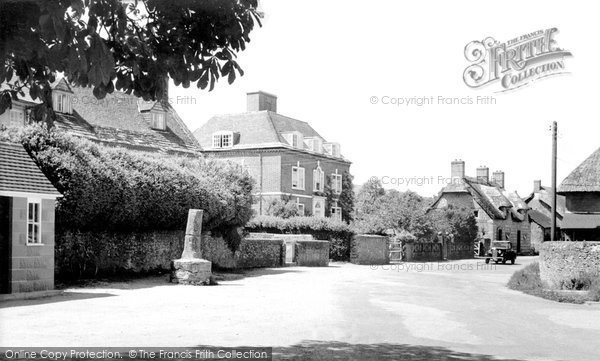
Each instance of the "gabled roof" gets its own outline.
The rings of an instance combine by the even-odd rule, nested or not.
[[[176,112],[168,103],[150,102],[141,101],[135,96],[116,91],[102,99],[96,99],[91,88],[70,87],[73,93],[73,114],[57,113],[56,126],[78,136],[111,145],[147,151],[185,153],[196,154],[200,149],[198,143]],[[145,110],[149,109],[158,108],[166,112],[167,129],[163,131],[152,129],[149,124],[149,120],[140,109],[139,104],[143,104]],[[63,80],[56,85],[67,83]]]
[[[576,168],[565,178],[558,188],[558,193],[581,192],[600,192],[600,148],[599,148],[594,152]]]
[[[7,192],[30,193],[38,195],[46,195],[50,197],[57,197],[61,195],[45,176],[21,144],[4,142],[0,142],[0,194]]]
[[[305,138],[316,137],[323,138],[311,125],[306,122],[284,116],[274,112],[273,111],[253,111],[244,113],[232,114],[218,115],[211,118],[201,127],[193,133],[202,148],[206,151],[227,151],[247,149],[276,148],[298,149],[289,145],[283,136],[283,134],[291,132],[300,132]],[[236,143],[233,147],[224,149],[216,149],[212,148],[212,134],[221,131],[231,131],[240,135]],[[302,151],[313,153],[305,147]],[[328,157],[328,155],[319,153],[320,156]],[[335,158],[347,162],[348,160],[341,158]]]
[[[546,209],[550,210],[552,201],[552,187],[541,186],[540,191],[538,192],[532,192],[529,196],[524,199],[525,203],[529,206],[537,193],[538,195],[538,200]],[[560,218],[565,213],[566,205],[566,197],[563,195],[557,194],[557,212]],[[536,208],[534,206],[529,208]]]
[[[514,220],[523,221],[525,217],[517,210],[528,209],[527,205],[523,201],[516,192],[507,192],[495,183],[482,181],[475,178],[465,177],[459,182],[454,182],[443,188],[437,198],[429,208],[433,209],[443,196],[448,193],[466,193],[470,195],[475,203],[477,203],[492,219],[505,219],[510,215]]]

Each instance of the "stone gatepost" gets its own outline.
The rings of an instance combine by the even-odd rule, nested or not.
[[[201,259],[201,238],[203,210],[191,209],[189,211],[184,243],[184,248],[181,258],[173,261],[170,281],[174,283],[197,285],[204,285],[209,284],[209,280],[211,275],[211,262],[207,260]]]

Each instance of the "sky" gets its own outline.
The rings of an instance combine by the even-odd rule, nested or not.
[[[600,146],[600,125],[598,121],[598,87],[600,83],[598,33],[594,26],[597,14],[592,2],[522,1],[487,2],[477,1],[435,1],[263,0],[260,5],[265,14],[262,27],[253,32],[246,51],[239,53],[238,61],[246,73],[232,84],[222,80],[211,93],[192,86],[187,89],[170,85],[170,97],[175,108],[191,130],[195,131],[213,115],[245,112],[247,92],[261,90],[278,95],[278,113],[310,123],[326,140],[341,143],[342,154],[352,162],[351,171],[358,185],[376,177],[389,189],[412,190],[426,196],[437,194],[450,175],[450,162],[455,159],[465,160],[467,175],[475,176],[476,168],[481,165],[505,172],[506,188],[525,196],[532,192],[534,179],[541,179],[544,185],[551,185],[551,123],[558,121],[558,181],[562,180],[581,162]],[[462,72],[469,65],[464,55],[464,47],[471,41],[492,37],[501,42],[541,29],[557,28],[556,44],[574,55],[564,59],[566,74],[546,78],[509,92],[497,92],[498,86],[473,89],[465,85]],[[476,102],[477,96],[495,98],[492,104],[438,104],[440,98],[471,98]],[[435,102],[423,106],[387,104],[392,98],[434,97]]]

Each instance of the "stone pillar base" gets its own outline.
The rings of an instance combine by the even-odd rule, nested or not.
[[[179,259],[173,261],[171,274],[170,278],[170,282],[175,283],[191,285],[208,285],[210,281],[211,271],[211,262],[203,259]]]

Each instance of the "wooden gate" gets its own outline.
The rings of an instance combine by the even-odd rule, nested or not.
[[[403,256],[404,254],[403,249],[403,245],[401,241],[393,239],[391,239],[389,243],[389,259],[391,264],[397,263],[401,263],[403,260]]]

